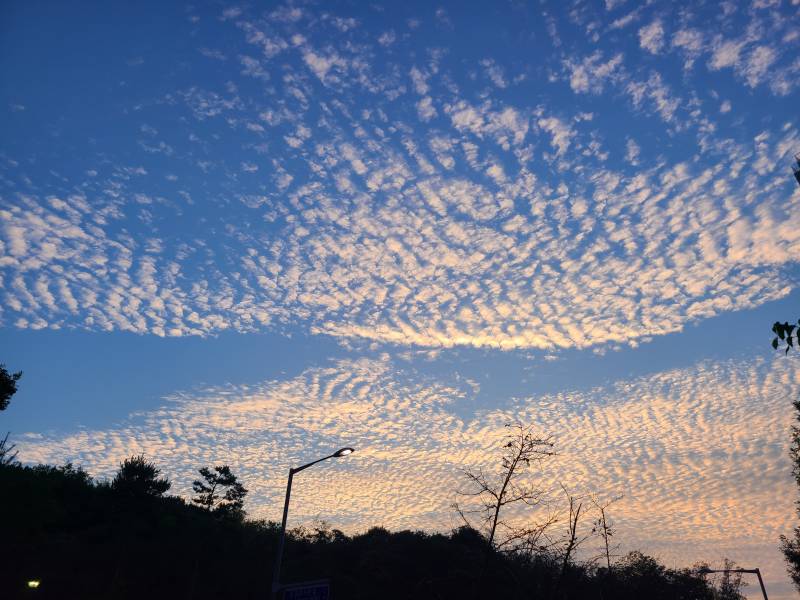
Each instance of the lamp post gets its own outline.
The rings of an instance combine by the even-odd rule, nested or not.
[[[273,598],[277,599],[280,588],[280,575],[285,536],[292,482],[294,474],[299,472],[327,459],[346,456],[354,452],[354,448],[346,447],[338,450],[334,453],[296,468],[290,468],[288,477],[281,529],[281,531],[272,580],[272,590]]]
[[[715,570],[703,567],[698,570],[698,573],[702,574],[719,573],[749,573],[756,574],[758,578],[764,600],[768,600],[768,598],[764,583],[759,568],[751,569],[744,569],[740,568]]]

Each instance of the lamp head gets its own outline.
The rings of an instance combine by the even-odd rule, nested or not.
[[[339,457],[346,456],[354,452],[354,449],[349,447],[345,447],[337,451],[332,455],[335,457]]]

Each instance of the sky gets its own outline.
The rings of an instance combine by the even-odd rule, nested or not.
[[[11,432],[24,462],[76,463],[100,478],[112,476],[120,460],[141,452],[155,459],[185,498],[200,466],[228,463],[250,489],[245,508],[255,517],[279,519],[287,470],[346,445],[357,453],[303,472],[295,482],[289,524],[329,523],[352,533],[374,526],[448,531],[459,524],[451,505],[464,485],[463,470],[496,467],[506,422],[522,421],[553,437],[558,454],[530,474],[556,503],[561,482],[576,494],[610,500],[621,553],[638,548],[674,567],[729,557],[747,568],[761,567],[771,598],[794,598],[777,544],[797,521],[788,448],[800,359],[772,351],[770,325],[800,316],[800,191],[789,168],[799,148],[800,1],[656,2],[570,0],[566,2],[354,2],[238,3],[6,2],[0,14],[0,361],[25,375],[0,427]]]

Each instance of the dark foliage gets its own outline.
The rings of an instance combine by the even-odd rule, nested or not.
[[[22,372],[13,373],[9,373],[6,369],[4,364],[0,364],[0,411],[5,410],[8,406],[11,398],[17,391],[17,381],[22,377]]]
[[[160,469],[142,455],[127,458],[121,463],[118,471],[111,483],[111,488],[118,493],[132,497],[150,496],[159,497],[164,495],[172,486],[167,478],[159,479]]]
[[[796,341],[800,345],[800,320],[798,320],[798,325],[791,324],[788,322],[781,323],[779,322],[775,322],[772,327],[772,331],[776,336],[772,342],[773,349],[777,349],[781,343],[785,343],[785,353],[789,352],[790,348],[794,347]]]
[[[791,536],[781,535],[781,548],[787,564],[787,570],[793,581],[797,590],[800,591],[800,527],[795,527]],[[790,453],[793,466],[793,474],[798,485],[800,488],[800,400],[796,400],[794,403],[796,423],[792,427],[792,443],[790,449]],[[800,516],[800,499],[796,503],[798,514]]]
[[[22,372],[10,373],[6,370],[5,365],[0,364],[0,411],[5,410],[8,406],[11,398],[17,391],[17,381],[22,377]],[[15,449],[16,445],[8,442],[10,431],[0,442],[0,465],[9,465],[16,463],[17,452]]]
[[[787,570],[795,585],[796,589],[800,592],[800,527],[795,527],[790,536],[781,535],[781,547],[787,566]],[[795,418],[796,422],[792,427],[792,443],[790,449],[790,454],[793,466],[793,474],[799,488],[800,486],[800,400],[796,400],[793,404],[795,409]],[[779,340],[786,344],[785,352],[787,353],[792,348],[798,348],[793,344],[796,340],[800,347],[800,329],[786,322],[784,323],[776,322],[771,329],[776,335],[772,343],[773,348],[777,349],[779,345]],[[800,499],[796,503],[798,514],[800,516]]]
[[[14,491],[0,495],[0,526],[6,551],[0,565],[3,599],[29,597],[25,582],[33,578],[42,581],[35,598],[142,599],[269,598],[271,568],[279,532],[276,523],[218,518],[213,512],[175,497],[145,494],[133,497],[109,484],[95,482],[81,468],[9,465],[0,467],[0,489]],[[330,578],[335,597],[349,600],[431,598],[538,598],[546,600],[613,598],[617,599],[714,600],[713,588],[701,577],[688,570],[672,570],[637,552],[606,569],[571,563],[559,585],[561,562],[549,553],[497,552],[483,574],[488,541],[475,530],[464,527],[446,535],[407,531],[391,532],[378,527],[352,537],[323,525],[311,530],[298,528],[290,533],[284,553],[284,582]]]
[[[213,471],[204,466],[199,472],[205,481],[195,480],[192,487],[196,495],[193,502],[218,516],[240,520],[244,519],[244,499],[248,491],[238,480],[227,465],[213,467]],[[224,494],[219,493],[225,488]]]
[[[0,465],[6,465],[15,464],[17,460],[18,451],[15,450],[17,444],[9,444],[8,439],[10,432],[8,432],[3,439],[0,440]]]

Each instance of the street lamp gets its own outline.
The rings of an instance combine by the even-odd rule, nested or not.
[[[277,596],[280,589],[280,577],[282,557],[285,539],[285,535],[293,475],[318,463],[331,458],[337,458],[349,455],[354,452],[354,448],[344,447],[329,455],[306,464],[297,468],[290,468],[288,477],[279,544],[275,562],[272,584],[272,589],[273,597],[277,599]]]
[[[699,574],[722,573],[751,573],[757,575],[763,596],[764,600],[768,600],[768,599],[764,583],[759,568],[751,569],[744,569],[738,568],[713,570],[707,567],[703,567],[697,570]]]

